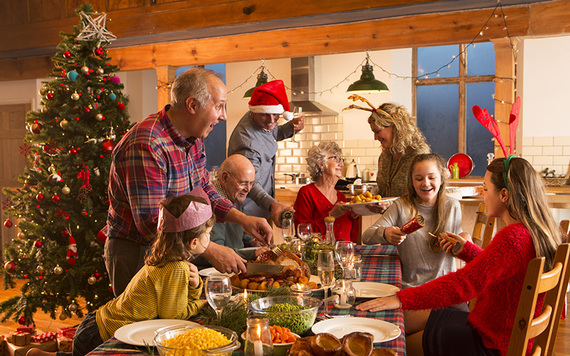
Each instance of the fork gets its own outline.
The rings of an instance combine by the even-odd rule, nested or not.
[[[276,246],[271,249],[271,251],[277,255],[277,256],[281,257],[285,257],[285,256],[284,252],[280,249],[280,247],[276,245]]]

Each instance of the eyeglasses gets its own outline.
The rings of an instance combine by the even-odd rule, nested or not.
[[[255,180],[251,181],[239,181],[232,173],[228,171],[228,173],[238,184],[241,188],[250,188],[257,183]]]
[[[339,163],[344,162],[344,159],[336,155],[334,155],[327,158],[328,159],[332,159],[336,162]]]

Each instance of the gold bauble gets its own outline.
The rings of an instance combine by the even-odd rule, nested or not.
[[[67,319],[69,317],[64,313],[63,312],[59,315],[59,319],[62,321]]]
[[[36,268],[36,272],[40,274],[43,274],[45,271],[45,269],[43,265],[38,265]]]
[[[73,312],[77,311],[78,307],[79,306],[75,303],[71,303],[68,307],[69,310]]]
[[[71,95],[71,99],[76,101],[80,99],[80,97],[78,93],[76,92],[75,92]]]
[[[97,70],[97,72],[99,75],[103,75],[105,73],[103,68],[99,67]]]
[[[94,285],[96,282],[96,278],[93,276],[92,276],[88,278],[88,282],[90,285]]]
[[[62,193],[67,195],[68,194],[70,193],[70,189],[66,184],[62,189]]]
[[[64,119],[60,122],[60,126],[63,130],[64,129],[68,126],[69,122],[65,119]]]
[[[81,68],[81,72],[84,74],[88,74],[90,71],[89,67],[85,66],[82,66]]]
[[[58,265],[58,266],[55,267],[53,271],[56,275],[61,275],[63,272],[63,268]]]

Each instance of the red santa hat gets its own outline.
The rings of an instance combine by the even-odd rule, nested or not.
[[[283,114],[283,117],[288,121],[292,119],[293,115],[290,111],[289,104],[284,85],[282,80],[274,80],[255,88],[249,102],[249,110],[254,113],[277,114]]]

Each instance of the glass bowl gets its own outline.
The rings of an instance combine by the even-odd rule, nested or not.
[[[166,327],[158,330],[154,338],[154,343],[158,350],[160,356],[194,356],[209,355],[228,356],[232,355],[233,351],[238,349],[241,345],[238,339],[237,333],[227,328],[218,326],[206,326],[181,325],[177,326]],[[168,347],[164,345],[164,341],[174,337],[179,334],[183,334],[194,328],[208,328],[216,331],[220,333],[228,339],[230,343],[226,345],[218,347],[206,349],[188,349]]]
[[[288,328],[293,333],[303,336],[311,328],[315,321],[317,314],[318,308],[322,305],[322,301],[316,298],[299,296],[271,296],[258,299],[249,303],[248,308],[252,313],[267,316],[269,320],[269,325],[277,325]],[[278,304],[280,307],[273,307]],[[303,309],[298,309],[300,305]]]

